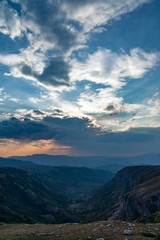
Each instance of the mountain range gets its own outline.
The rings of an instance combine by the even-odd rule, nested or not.
[[[158,153],[148,153],[150,154],[146,154],[134,156],[119,157],[103,156],[84,156],[80,157],[61,155],[53,155],[39,154],[24,156],[14,156],[10,158],[15,159],[16,159],[24,161],[30,161],[37,164],[41,165],[60,166],[67,166],[82,167],[95,168],[106,169],[112,171],[112,172],[116,172],[126,166],[145,165],[160,165],[160,154]]]

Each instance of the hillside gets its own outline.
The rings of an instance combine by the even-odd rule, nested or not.
[[[70,221],[69,214],[62,210],[69,205],[69,201],[66,196],[58,194],[52,189],[48,188],[42,181],[29,173],[21,169],[11,168],[2,168],[1,166],[0,171],[0,222],[30,222],[32,223],[38,221],[42,221],[46,222],[52,220],[52,222],[61,221]],[[55,216],[51,219],[52,215]]]
[[[121,170],[116,174],[114,178],[103,187],[97,191],[88,198],[87,203],[84,207],[84,214],[87,215],[86,219],[90,221],[98,220],[111,219],[131,220],[140,219],[150,215],[160,210],[160,166],[139,166],[137,167],[127,167]]]
[[[45,223],[71,222],[78,218],[74,214],[74,210],[69,207],[74,204],[77,208],[82,200],[83,196],[99,186],[100,186],[112,178],[113,174],[100,170],[95,170],[84,168],[59,167],[37,166],[24,166],[19,168],[0,167],[0,222],[32,222],[47,222]]]
[[[114,174],[108,171],[95,169],[91,169],[83,167],[61,167],[41,166],[35,165],[33,166],[28,166],[30,167],[24,166],[23,168],[28,171],[33,175],[40,179],[45,184],[49,187],[54,189],[57,192],[65,194],[69,197],[86,194],[92,191],[106,183],[113,178]]]

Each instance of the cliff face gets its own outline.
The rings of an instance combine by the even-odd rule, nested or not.
[[[139,185],[136,189],[126,194],[123,200],[123,202],[119,213],[119,217],[118,218],[123,220],[127,220],[132,221],[130,220],[140,219],[150,215],[156,212],[160,211],[160,177],[156,177],[148,181],[143,184]]]
[[[136,167],[127,167],[119,171],[111,181],[98,191],[89,199],[88,203],[91,207],[86,210],[88,215],[88,219],[94,218],[94,220],[110,219],[114,219],[127,220],[129,221],[142,218],[150,215],[160,210],[160,166],[138,166]]]

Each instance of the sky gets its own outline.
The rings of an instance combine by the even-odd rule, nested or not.
[[[91,155],[110,156],[129,156],[152,152],[160,153],[160,30],[160,0],[154,0],[44,0],[0,0],[0,156],[4,157],[42,153],[57,155],[87,156]]]

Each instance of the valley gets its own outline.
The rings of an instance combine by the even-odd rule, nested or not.
[[[5,162],[3,158],[0,158],[0,240],[33,240],[39,239],[44,240],[55,239],[60,240],[64,239],[77,240],[84,240],[88,239],[95,240],[105,239],[110,240],[152,239],[159,240],[160,236],[160,166],[133,166],[125,167],[117,172],[116,174],[111,171],[106,170],[82,167],[64,166],[56,166],[38,165],[29,161],[23,161],[15,159],[9,159]],[[125,235],[124,232],[129,230],[132,235]],[[114,164],[114,171],[116,169]]]

